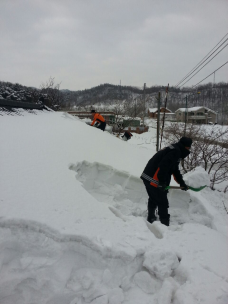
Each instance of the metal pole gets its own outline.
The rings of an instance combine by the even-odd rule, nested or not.
[[[186,131],[187,117],[188,112],[187,114],[187,104],[188,98],[186,94],[186,102],[185,115],[185,121],[184,134],[185,137]]]
[[[223,99],[223,93],[222,88],[220,92],[220,97],[222,105],[222,124],[223,126],[224,112]]]
[[[163,136],[164,127],[165,121],[165,117],[167,105],[167,99],[169,87],[169,83],[166,89],[165,104],[165,110],[163,114],[163,118],[161,132],[160,148],[161,149],[162,142]]]
[[[157,101],[158,99],[158,104],[156,105],[158,105],[157,109],[158,107],[157,114],[157,140],[156,151],[160,150],[159,149],[159,139],[160,123],[160,92],[158,93],[158,97]]]
[[[144,128],[144,123],[145,109],[145,93],[146,83],[144,83],[144,102],[143,115],[143,126]]]

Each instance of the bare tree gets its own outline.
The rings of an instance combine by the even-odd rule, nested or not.
[[[202,166],[206,170],[210,176],[210,180],[211,182],[210,187],[214,190],[216,185],[228,180],[228,128],[224,129],[219,126],[201,126],[189,124],[186,131],[186,136],[192,138],[193,142],[190,155],[186,158],[182,164],[183,171],[187,172],[193,169],[198,166]],[[170,143],[178,141],[183,134],[184,125],[179,123],[171,123],[169,127],[165,131],[165,136],[166,140]],[[223,190],[226,191],[227,187]]]
[[[112,109],[115,114],[115,124],[113,130],[113,131],[118,133],[119,135],[126,127],[130,126],[134,126],[135,120],[140,119],[140,117],[142,113],[142,105],[141,98],[135,98],[131,97],[123,101],[121,100],[115,100],[112,104]]]
[[[59,108],[62,100],[62,95],[60,91],[60,83],[56,85],[53,77],[50,77],[49,80],[44,83],[41,84],[40,89],[42,96],[40,99],[45,105],[55,110]]]

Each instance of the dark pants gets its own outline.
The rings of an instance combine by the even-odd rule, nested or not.
[[[98,125],[98,129],[100,129],[104,131],[106,126],[106,122],[100,122],[99,127]]]
[[[169,204],[167,197],[168,191],[162,191],[146,182],[144,182],[147,192],[149,196],[148,203],[148,214],[147,221],[151,223],[156,219],[155,215],[155,211],[158,207],[158,212],[159,218],[161,223],[167,226],[169,226],[169,222],[170,216],[168,212]]]

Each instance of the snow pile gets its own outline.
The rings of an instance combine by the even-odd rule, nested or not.
[[[210,177],[208,173],[201,167],[196,167],[195,169],[191,171],[184,175],[184,177],[186,184],[192,187],[197,188],[201,186],[209,186],[210,184]]]
[[[135,274],[134,279],[135,284],[143,291],[148,294],[153,294],[157,292],[161,287],[161,282],[153,276],[152,276],[146,271],[142,271]]]
[[[34,115],[22,111],[20,116],[1,116],[0,123],[0,159],[1,165],[0,186],[0,250],[0,304],[37,304],[136,304],[140,303],[177,304],[228,304],[228,262],[227,215],[221,207],[222,194],[206,188],[200,192],[171,190],[169,194],[171,225],[167,227],[158,222],[151,224],[146,223],[147,195],[140,176],[147,162],[156,150],[152,142],[153,130],[141,136],[137,135],[131,143],[125,142],[108,133],[92,128],[76,118],[64,113],[46,112],[38,112]],[[207,183],[207,177],[200,167],[193,172],[189,172],[184,178],[192,187]]]
[[[153,250],[149,251],[145,253],[145,258],[143,264],[143,265],[150,273],[155,275],[158,278],[162,280],[171,276],[172,271],[178,267],[179,265],[178,259],[175,253],[170,250],[169,250],[162,248],[156,248]]]

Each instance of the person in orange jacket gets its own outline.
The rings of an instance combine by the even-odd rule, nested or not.
[[[95,127],[104,131],[106,126],[106,122],[103,116],[95,111],[96,110],[91,110],[92,116],[93,116],[93,120],[91,124],[91,126],[95,126]]]

